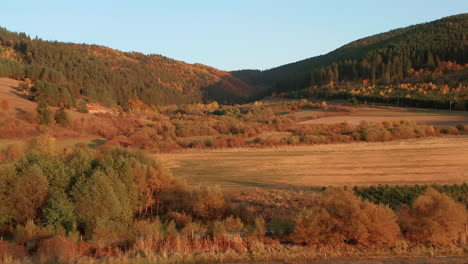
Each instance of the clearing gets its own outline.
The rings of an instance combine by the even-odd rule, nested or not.
[[[267,188],[342,185],[403,184],[451,184],[468,182],[468,136],[455,137],[429,138],[378,143],[360,143],[300,146],[294,147],[288,146],[264,149],[252,149],[248,148],[217,150],[197,150],[174,153],[158,154],[157,157],[165,166],[170,168],[176,178],[186,181],[192,187],[199,185],[219,185],[228,190],[244,190],[259,187]]]
[[[37,104],[29,100],[27,94],[25,93],[18,87],[20,82],[9,78],[0,78],[0,99],[9,101],[9,113],[23,113],[35,111]]]
[[[465,111],[456,111],[410,108],[386,107],[357,106],[352,108],[356,111],[350,112],[313,111],[300,111],[295,114],[299,119],[299,124],[332,124],[344,122],[357,125],[362,121],[375,122],[409,120],[415,121],[417,123],[438,126],[455,126],[459,124],[468,125],[468,113]]]

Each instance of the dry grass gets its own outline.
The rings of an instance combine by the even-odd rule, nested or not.
[[[239,190],[260,187],[288,187],[342,185],[401,184],[447,184],[462,183],[468,181],[468,137],[446,137],[444,138],[430,138],[378,143],[357,143],[290,147],[286,146],[276,148],[260,149],[245,148],[220,150],[188,151],[178,153],[158,154],[158,158],[170,167],[176,178],[184,180],[191,186],[220,184],[226,190]]]
[[[27,99],[27,97],[18,87],[20,82],[9,78],[0,78],[0,98],[3,100],[7,100],[9,104],[9,112],[14,113],[31,112],[35,111],[37,104]]]
[[[351,112],[339,112],[323,113],[319,115],[314,111],[310,111],[310,115],[305,114],[309,111],[304,111],[301,115],[301,120],[309,119],[298,124],[332,124],[344,122],[357,125],[362,121],[373,122],[379,123],[385,121],[390,121],[411,120],[417,123],[422,124],[440,126],[454,126],[458,124],[468,125],[468,112],[435,110],[416,109],[412,109],[389,107],[374,108],[372,107],[356,107],[357,111]]]

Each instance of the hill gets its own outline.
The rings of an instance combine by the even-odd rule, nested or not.
[[[337,96],[342,98],[358,96],[368,99],[379,99],[398,97],[408,97],[408,92],[395,89],[381,96],[382,89],[375,86],[398,86],[403,83],[410,84],[433,83],[439,85],[447,85],[451,88],[459,88],[459,84],[466,85],[468,77],[468,14],[460,14],[431,22],[398,29],[357,40],[341,47],[325,55],[310,58],[264,71],[249,70],[232,72],[233,75],[255,85],[268,87],[271,93],[289,93],[294,97],[299,97],[305,95],[320,95],[324,97]],[[422,95],[419,101],[431,101],[430,106],[437,106],[437,101],[449,103],[450,98],[437,98],[441,95],[421,92],[415,92],[414,95]],[[466,98],[466,89],[461,88],[454,91],[455,95]],[[363,92],[364,86],[371,86],[372,92]],[[441,93],[452,95],[445,86]],[[409,93],[412,99],[414,99],[413,93]],[[307,91],[296,92],[307,88]]]
[[[134,52],[123,52],[102,46],[45,41],[40,39],[32,39],[24,33],[14,33],[0,27],[0,77],[10,77],[20,80],[25,79],[32,84],[41,81],[35,93],[46,97],[50,104],[55,105],[61,104],[72,105],[78,100],[83,97],[91,101],[95,101],[111,105],[117,104],[125,106],[129,99],[140,99],[149,105],[154,104],[172,104],[195,103],[216,100],[222,102],[229,102],[243,100],[252,95],[253,91],[249,85],[226,72],[200,64],[189,64],[157,55],[146,55]]]

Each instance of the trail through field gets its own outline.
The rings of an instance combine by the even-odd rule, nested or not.
[[[432,138],[376,143],[360,143],[283,147],[264,149],[234,149],[161,154],[157,155],[162,162],[171,169],[175,177],[186,181],[190,186],[205,185],[219,185],[226,189],[236,190],[253,188],[317,186],[340,185],[401,184],[450,184],[468,182],[468,137],[447,137],[445,138]]]

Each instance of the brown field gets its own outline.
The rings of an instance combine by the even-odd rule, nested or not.
[[[36,107],[36,103],[33,102],[27,99],[27,95],[23,93],[18,87],[19,81],[8,78],[0,78],[0,100],[8,100],[10,109],[8,110],[12,113],[17,112],[24,112],[35,111]]]
[[[288,146],[265,149],[232,149],[222,150],[188,151],[179,153],[157,154],[158,159],[171,169],[176,178],[186,181],[190,186],[205,185],[219,185],[228,190],[238,190],[259,187],[266,188],[341,185],[402,184],[450,184],[468,182],[468,137],[459,137],[432,138],[376,143],[359,143],[289,147]]]
[[[309,115],[307,111],[301,111],[298,116],[303,121],[298,124],[332,124],[346,122],[356,125],[363,121],[380,123],[378,122],[389,121],[411,120],[417,123],[438,126],[455,126],[459,124],[468,125],[468,113],[461,111],[431,110],[411,108],[381,107],[356,107],[354,112],[326,112],[310,111]]]
[[[363,258],[331,259],[312,260],[302,261],[293,261],[271,262],[259,262],[261,263],[280,264],[299,263],[303,264],[307,263],[314,264],[466,264],[467,262],[466,257],[460,256],[455,256],[451,257],[418,257],[396,258]]]

